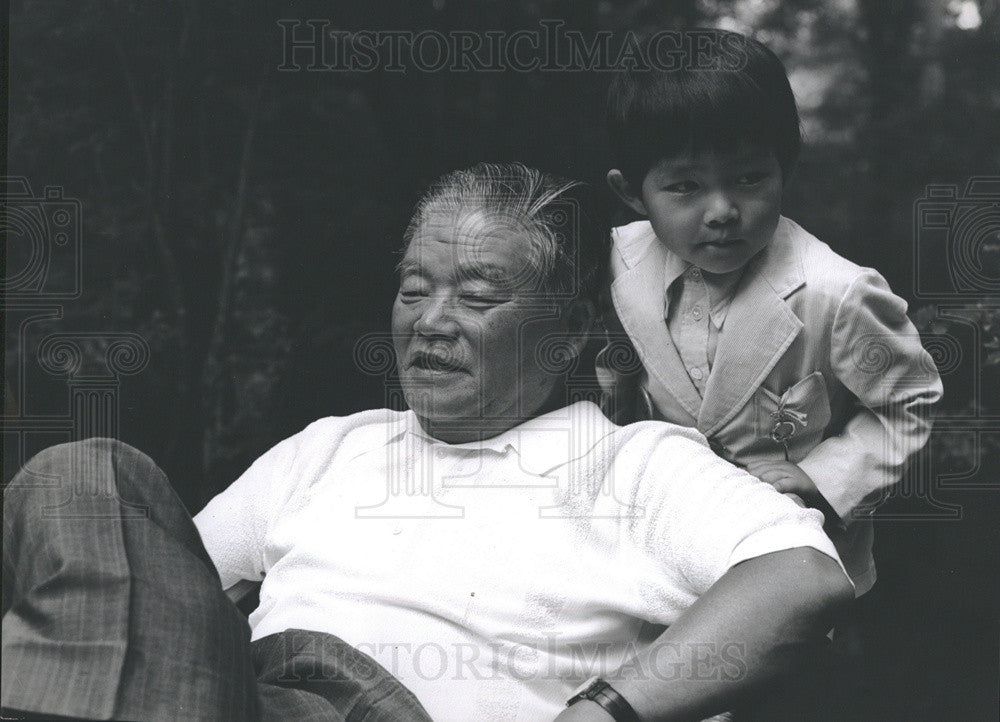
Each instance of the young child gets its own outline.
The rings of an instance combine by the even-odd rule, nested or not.
[[[780,60],[762,44],[734,33],[714,31],[727,56],[714,66],[700,43],[698,63],[692,69],[622,71],[609,91],[608,118],[618,167],[608,173],[608,183],[625,204],[647,219],[614,229],[608,328],[612,341],[598,357],[598,372],[616,421],[656,418],[699,429],[719,454],[779,489],[827,512],[828,530],[861,596],[875,581],[870,510],[901,477],[907,459],[924,445],[930,432],[930,410],[943,391],[935,366],[905,314],[906,306],[876,271],[850,263],[780,212],[782,193],[801,147],[799,120],[792,91]],[[637,372],[612,367],[617,334],[627,335],[642,364]]]

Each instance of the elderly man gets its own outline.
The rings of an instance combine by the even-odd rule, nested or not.
[[[565,372],[589,334],[606,237],[576,200],[579,186],[520,166],[480,166],[446,176],[425,195],[407,231],[391,331],[408,412],[377,410],[318,421],[273,448],[195,518],[196,532],[155,465],[137,452],[114,442],[96,441],[49,450],[29,465],[5,500],[4,706],[44,713],[107,718],[294,718],[391,720],[611,720],[696,719],[723,709],[746,690],[788,669],[803,646],[829,629],[834,611],[852,598],[851,586],[821,528],[822,518],[715,456],[698,432],[655,421],[616,427],[590,401],[569,402]],[[246,624],[221,592],[261,580],[260,604]],[[82,480],[95,493],[66,495],[66,482]]]

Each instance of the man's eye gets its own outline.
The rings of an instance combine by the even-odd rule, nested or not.
[[[667,192],[681,194],[687,194],[696,191],[699,187],[696,182],[687,180],[670,184],[664,187]]]
[[[413,302],[426,296],[426,293],[421,288],[400,288],[399,295],[400,299],[405,302]]]
[[[462,294],[460,298],[463,303],[469,306],[482,308],[500,305],[507,300],[498,297],[479,294]]]
[[[769,175],[764,172],[752,172],[741,175],[737,180],[737,184],[745,186],[753,186],[763,181]]]

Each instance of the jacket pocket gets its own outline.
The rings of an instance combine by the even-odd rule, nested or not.
[[[832,417],[826,383],[821,372],[815,371],[788,388],[779,395],[763,387],[759,388],[754,396],[754,406],[755,432],[758,438],[763,437],[771,440],[778,445],[799,446],[800,442],[808,439],[814,444],[821,440],[822,434]]]

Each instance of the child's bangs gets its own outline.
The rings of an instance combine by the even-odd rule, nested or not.
[[[714,71],[691,71],[687,82],[674,87],[661,116],[657,145],[661,157],[668,158],[711,151],[723,153],[730,153],[750,147],[777,151],[778,135],[781,131],[775,122],[773,109],[763,107],[761,90],[753,80],[738,72]]]

